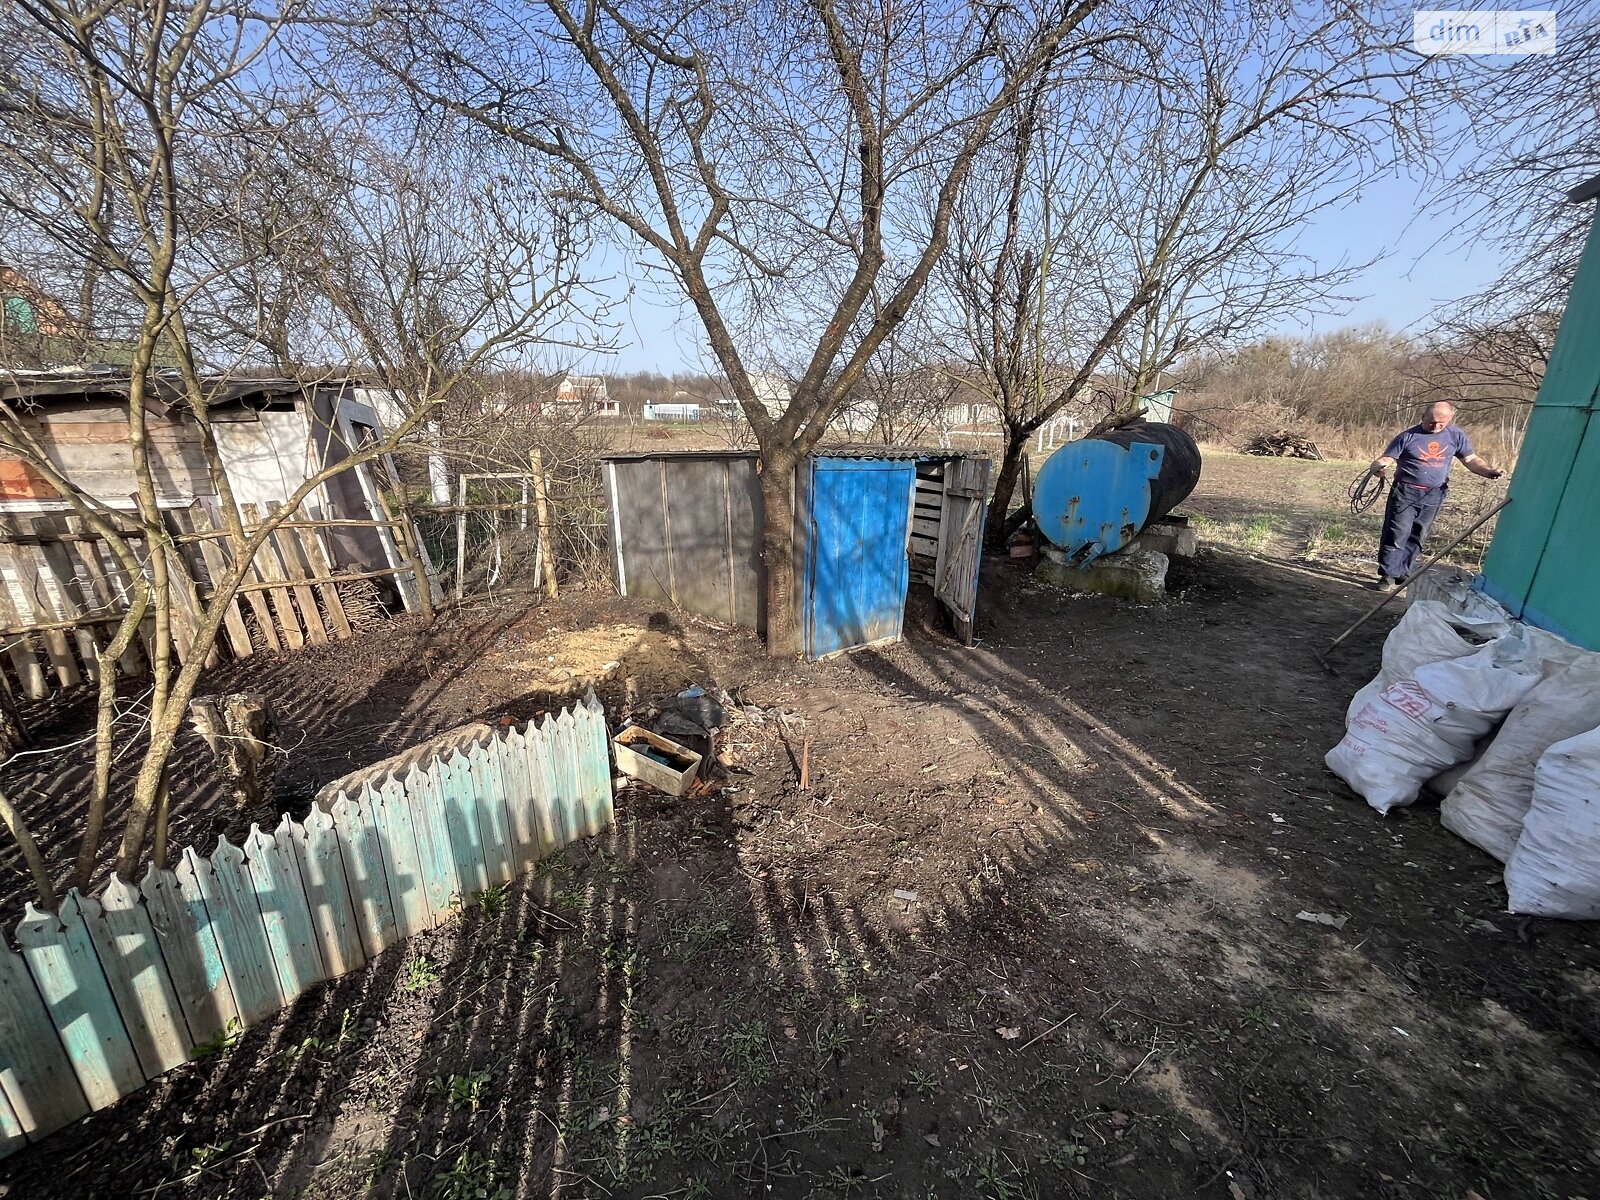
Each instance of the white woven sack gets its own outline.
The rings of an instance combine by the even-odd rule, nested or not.
[[[1486,751],[1452,788],[1441,807],[1441,820],[1445,827],[1504,862],[1510,858],[1532,799],[1535,767],[1550,746],[1600,726],[1600,654],[1585,653],[1540,682],[1510,713]]]
[[[1477,742],[1539,682],[1540,661],[1526,639],[1510,634],[1465,657],[1425,664],[1369,701],[1350,722],[1346,736],[1325,757],[1326,764],[1381,813],[1415,802],[1423,783],[1442,770],[1470,757]]]
[[[1574,919],[1600,919],[1600,728],[1551,745],[1536,766],[1531,803],[1505,872],[1510,912]]]

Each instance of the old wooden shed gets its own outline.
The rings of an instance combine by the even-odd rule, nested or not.
[[[901,637],[909,585],[925,583],[948,611],[957,635],[971,643],[990,461],[946,449],[849,445],[821,447],[796,469],[795,550],[796,603],[807,657],[816,658]],[[617,583],[622,594],[652,598],[718,620],[765,631],[766,574],[761,554],[763,507],[754,451],[679,451],[612,454],[603,460],[611,518]]]
[[[822,447],[795,469],[795,599],[808,659],[901,638],[910,584],[927,584],[948,612],[958,638],[971,643],[989,482],[989,459],[936,448],[849,445]],[[766,633],[766,571],[762,561],[763,507],[755,451],[690,451],[608,454],[604,462],[618,589]]]

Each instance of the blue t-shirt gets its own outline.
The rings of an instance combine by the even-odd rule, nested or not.
[[[1455,458],[1466,459],[1475,453],[1467,432],[1452,424],[1438,433],[1428,432],[1419,424],[1396,435],[1382,455],[1396,460],[1395,484],[1421,488],[1439,487],[1447,482]]]

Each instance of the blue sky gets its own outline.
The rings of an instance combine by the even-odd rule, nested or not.
[[[1422,323],[1437,306],[1486,287],[1499,272],[1500,260],[1494,242],[1478,242],[1470,226],[1440,214],[1418,215],[1429,194],[1424,184],[1402,177],[1388,177],[1371,182],[1356,201],[1322,212],[1303,234],[1299,249],[1325,264],[1377,259],[1346,292],[1360,298],[1330,313],[1309,314],[1304,321],[1282,321],[1274,332],[1324,331],[1353,324],[1380,320],[1399,332]],[[692,313],[681,312],[676,297],[638,279],[634,296],[619,312],[618,353],[595,361],[593,367],[608,372],[659,371],[666,374],[707,369],[697,350],[697,323]],[[627,267],[617,262],[608,269],[617,275],[612,288],[622,293]]]

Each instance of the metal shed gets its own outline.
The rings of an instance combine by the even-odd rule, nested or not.
[[[1500,518],[1477,586],[1522,618],[1590,650],[1600,650],[1600,554],[1595,553],[1595,530],[1600,527],[1600,330],[1600,217],[1598,213],[1591,228],[1523,443],[1509,492],[1513,501]],[[1575,204],[1600,199],[1599,177],[1569,194]]]
[[[796,603],[807,657],[816,658],[901,637],[909,583],[926,583],[950,613],[958,636],[971,644],[990,460],[941,449],[871,446],[829,446],[808,457],[795,471],[795,552]],[[761,554],[762,502],[754,452],[733,451],[615,453],[603,459],[611,515],[617,583],[621,593],[659,600],[716,619],[765,631],[766,573]]]

